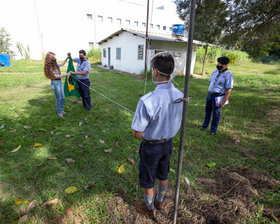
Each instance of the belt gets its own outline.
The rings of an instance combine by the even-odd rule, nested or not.
[[[54,79],[57,80],[61,80],[61,78],[56,78],[58,79]]]
[[[208,92],[212,95],[217,94],[223,96],[221,95],[226,95],[224,93],[212,92]]]
[[[159,140],[147,140],[143,138],[143,142],[147,144],[159,144],[167,142],[172,140],[172,138]]]

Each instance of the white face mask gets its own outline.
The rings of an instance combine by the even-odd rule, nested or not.
[[[174,73],[170,74],[170,77],[169,80],[164,81],[160,81],[160,82],[154,80],[153,77],[153,73],[155,72],[152,72],[152,81],[156,86],[156,84],[167,83],[172,83],[170,82],[174,79],[175,75]],[[169,74],[168,74],[161,72],[158,70],[158,73],[163,74],[161,75],[169,76]]]

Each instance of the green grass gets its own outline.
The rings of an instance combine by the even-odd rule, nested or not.
[[[59,199],[58,203],[47,208],[36,206],[29,214],[28,223],[57,223],[70,209],[78,213],[71,222],[78,223],[80,219],[85,223],[114,223],[120,220],[119,213],[114,219],[108,213],[108,204],[116,204],[112,196],[126,194],[125,204],[131,205],[137,199],[142,199],[142,192],[138,185],[138,166],[128,162],[126,157],[134,159],[137,165],[139,158],[138,153],[139,141],[132,137],[131,123],[133,118],[132,114],[91,91],[93,110],[87,113],[80,103],[76,104],[72,102],[74,98],[66,98],[64,107],[67,114],[64,119],[59,119],[56,113],[55,98],[50,86],[50,81],[43,76],[43,61],[14,61],[10,68],[0,68],[0,104],[1,116],[0,125],[1,143],[0,156],[2,160],[0,164],[0,223],[16,223],[28,204],[15,205],[15,199],[37,200],[39,204],[55,198]],[[252,169],[267,170],[275,179],[280,180],[279,132],[280,98],[280,65],[250,64],[252,63],[229,66],[235,77],[235,85],[230,100],[230,104],[222,110],[222,116],[217,136],[207,136],[207,133],[199,130],[204,118],[204,107],[208,86],[208,79],[215,66],[209,63],[206,67],[207,78],[190,78],[190,95],[193,100],[188,106],[183,169],[181,177],[187,177],[194,186],[197,177],[215,178],[217,171],[228,166],[234,167],[242,165]],[[93,66],[94,72],[90,73],[91,86],[95,89],[130,109],[134,111],[141,94],[143,95],[144,81],[115,72]],[[279,191],[266,193],[259,203],[266,203],[273,207],[279,207],[280,195]],[[174,138],[174,151],[171,161],[171,169],[176,171],[179,143],[179,135]],[[252,150],[255,157],[252,159],[240,156],[240,147]],[[73,195],[66,195],[63,190],[70,186],[76,186],[79,190]],[[171,187],[176,185],[176,173],[171,171],[169,178]],[[180,90],[184,88],[184,77],[176,77]],[[147,84],[147,91],[152,91],[155,87],[150,79]],[[208,162],[216,162],[216,166],[213,170],[205,167]],[[125,170],[123,174],[117,174],[118,167],[125,163]],[[72,158],[77,162],[73,164],[66,163],[65,158]],[[96,184],[90,191],[83,188],[90,184]],[[33,148],[35,142],[41,143],[43,147]],[[20,144],[21,148],[15,153],[10,152]],[[111,148],[113,152],[107,154],[102,150]],[[257,215],[251,220],[264,220]],[[196,64],[196,71],[200,70],[201,64]],[[48,160],[54,156],[57,160]],[[23,129],[26,124],[30,129]],[[66,65],[61,71],[66,71]],[[68,139],[64,135],[71,135]],[[104,140],[102,145],[99,140]],[[120,146],[116,146],[117,141]],[[240,141],[237,145],[236,140]]]

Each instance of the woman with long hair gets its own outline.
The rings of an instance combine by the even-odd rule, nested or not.
[[[68,59],[69,57],[69,53],[67,58],[61,63],[57,63],[56,57],[54,53],[52,52],[48,52],[45,57],[44,72],[45,76],[49,79],[51,79],[51,87],[53,90],[56,98],[56,102],[57,112],[59,117],[62,118],[65,113],[63,110],[64,101],[65,95],[64,96],[64,91],[61,79],[62,78],[70,74],[66,73],[68,74],[61,75],[60,67],[64,65]]]

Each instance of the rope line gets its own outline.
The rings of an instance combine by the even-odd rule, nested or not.
[[[121,107],[129,112],[134,114],[134,111],[131,110],[117,102],[101,93],[98,91],[89,86],[88,86],[82,82],[78,79],[72,76],[72,78],[76,79],[76,80],[84,85],[95,92],[107,99],[112,102]]]

